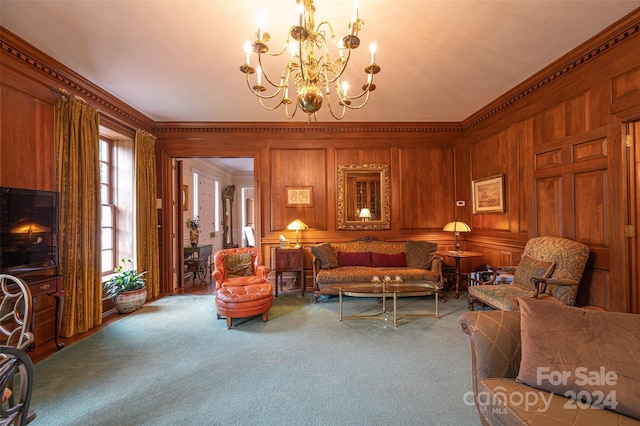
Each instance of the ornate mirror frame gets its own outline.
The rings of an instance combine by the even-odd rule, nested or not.
[[[365,164],[361,165],[338,165],[338,201],[337,205],[338,223],[338,230],[377,230],[390,229],[390,166],[386,164]],[[364,201],[358,200],[356,185],[363,185],[368,189],[366,199],[369,204],[362,204]],[[361,207],[367,207],[373,216],[369,219],[357,217]]]

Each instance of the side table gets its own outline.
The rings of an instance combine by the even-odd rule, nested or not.
[[[450,258],[455,258],[455,271],[453,277],[455,282],[456,294],[456,299],[460,298],[459,297],[460,286],[462,279],[462,275],[460,271],[460,260],[466,258],[479,257],[483,256],[483,253],[471,251],[447,251],[444,255]]]
[[[302,246],[298,248],[276,248],[275,252],[276,298],[278,295],[279,280],[282,287],[282,272],[295,272],[300,274],[301,288],[302,297],[304,296],[305,288],[304,263],[304,256],[303,252],[304,248]]]

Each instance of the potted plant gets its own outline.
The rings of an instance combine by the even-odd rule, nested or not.
[[[129,313],[138,310],[144,305],[147,295],[145,276],[146,272],[138,272],[133,266],[133,262],[130,260],[121,259],[121,264],[115,270],[115,274],[104,283],[105,295],[113,299],[116,309],[121,313]]]
[[[189,228],[190,232],[190,239],[191,245],[195,247],[196,246],[198,245],[199,235],[199,231],[200,227],[199,222],[199,218],[200,217],[196,216],[192,220],[191,218],[187,220],[187,227]]]

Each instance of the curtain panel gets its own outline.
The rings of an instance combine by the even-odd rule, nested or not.
[[[60,195],[60,259],[59,272],[62,277],[62,287],[65,293],[61,332],[62,336],[69,337],[77,333],[85,332],[102,322],[102,291],[100,261],[100,181],[98,172],[99,152],[99,111],[81,99],[64,96],[57,102],[55,111],[56,127],[57,184]]]
[[[158,233],[158,225],[156,200],[157,196],[156,184],[155,137],[143,131],[138,130],[135,137],[136,197],[136,255],[137,267],[139,271],[147,271],[146,277],[147,293],[148,298],[154,298],[159,295],[160,283]]]

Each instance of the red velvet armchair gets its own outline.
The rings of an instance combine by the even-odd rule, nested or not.
[[[217,251],[214,256],[214,268],[213,277],[216,282],[215,300],[218,318],[226,317],[228,329],[232,328],[232,319],[253,316],[261,314],[264,322],[268,321],[268,312],[272,305],[273,299],[273,289],[268,280],[269,268],[261,264],[261,254],[258,249],[251,247],[245,248],[234,248]]]

